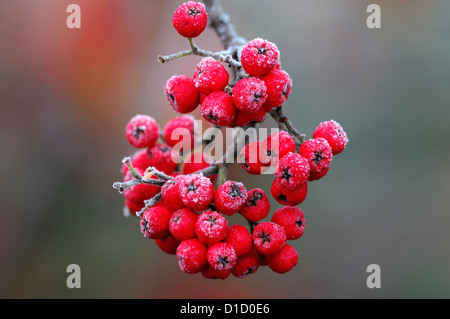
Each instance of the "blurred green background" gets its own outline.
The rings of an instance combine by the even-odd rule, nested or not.
[[[238,32],[247,39],[262,37],[275,42],[281,51],[282,66],[293,78],[294,88],[284,111],[308,138],[320,121],[334,119],[342,124],[350,139],[347,150],[336,157],[326,178],[310,185],[308,197],[300,206],[306,214],[306,231],[303,237],[291,244],[299,251],[300,264],[289,273],[279,276],[265,267],[243,280],[232,277],[225,281],[209,281],[198,275],[188,275],[181,272],[174,256],[162,253],[153,242],[142,237],[136,218],[124,218],[122,214],[123,199],[110,185],[120,178],[121,159],[134,151],[124,138],[124,124],[136,113],[150,114],[163,124],[175,115],[165,100],[163,88],[167,79],[174,74],[192,75],[199,57],[189,57],[162,65],[157,63],[156,56],[186,49],[188,44],[171,26],[171,14],[182,1],[116,0],[39,0],[0,1],[0,297],[10,298],[385,298],[450,297],[450,150],[448,140],[450,133],[450,1],[418,1],[303,0],[299,1],[222,0]],[[268,192],[272,177],[244,176],[239,166],[234,166],[229,178],[243,181],[250,188],[262,185]],[[82,28],[74,31],[66,27],[66,6],[73,1],[82,8]],[[366,27],[366,6],[376,2],[382,7],[382,29],[371,30]],[[66,266],[73,263],[81,265],[81,289],[66,288]],[[368,289],[366,267],[373,262],[381,267],[381,289]],[[206,30],[197,41],[200,47],[211,50],[222,49],[213,30]],[[268,118],[267,127],[275,124]]]

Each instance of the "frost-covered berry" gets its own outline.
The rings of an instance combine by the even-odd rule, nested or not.
[[[159,186],[143,183],[138,184],[133,186],[134,187],[129,188],[124,191],[124,196],[126,200],[136,203],[143,203],[144,200],[149,199],[156,195],[160,190]],[[136,179],[128,171],[124,178],[124,182]],[[135,169],[142,177],[144,174],[146,169],[136,168]],[[156,177],[152,176],[153,179],[156,179]]]
[[[330,167],[328,167],[317,173],[311,172],[310,174],[309,181],[312,181],[317,180],[321,178],[327,174],[329,170]]]
[[[232,270],[232,274],[236,277],[241,279],[246,277],[248,275],[255,273],[258,269],[260,265],[260,256],[254,251],[252,251],[252,252],[244,256],[238,258],[235,266]]]
[[[174,178],[167,181],[161,188],[161,194],[163,201],[173,209],[177,210],[185,207],[185,205],[181,199],[180,194],[179,185],[180,187],[181,181],[186,177],[183,175],[179,175]]]
[[[201,113],[205,120],[214,125],[223,126],[232,126],[237,110],[234,105],[232,97],[228,94],[222,91],[218,91],[210,94],[206,97],[201,105],[200,109]]]
[[[290,206],[296,206],[302,203],[305,199],[307,195],[308,183],[306,182],[300,187],[293,191],[288,190],[284,187],[275,179],[272,184],[271,189],[271,193],[275,200],[279,203],[283,205]]]
[[[229,126],[231,127],[244,126],[249,126],[253,125],[257,123],[260,123],[265,120],[266,115],[266,111],[262,108],[261,108],[257,110],[257,111],[249,113],[241,111],[237,111],[233,124]]]
[[[189,208],[183,208],[173,213],[170,218],[169,223],[169,231],[177,240],[181,241],[197,237],[195,236],[195,226],[198,216],[199,215]]]
[[[322,122],[316,129],[313,134],[313,138],[321,137],[327,140],[332,150],[333,155],[336,155],[342,152],[345,148],[348,141],[347,135],[340,124],[333,120],[329,120],[331,121]]]
[[[288,190],[292,191],[297,189],[306,182],[308,181],[310,173],[310,169],[308,160],[303,157],[299,154],[290,152],[286,155],[280,159],[276,169],[275,174],[276,178],[280,184]]]
[[[207,255],[207,259],[210,266],[212,268],[219,271],[224,271],[231,270],[235,266],[237,258],[234,248],[230,245],[226,243],[221,242],[213,245],[208,248]]]
[[[304,215],[301,209],[297,207],[282,207],[274,212],[272,216],[271,221],[283,227],[285,231],[288,240],[292,240],[300,238],[303,234],[305,229],[305,220]]]
[[[254,112],[260,109],[265,102],[267,98],[267,89],[263,81],[257,78],[251,78],[244,78],[238,81],[233,88],[232,96],[235,105],[238,110],[248,113],[250,112]]]
[[[239,161],[246,172],[250,174],[257,175],[261,174],[265,170],[269,164],[269,162],[263,163],[265,156],[259,142],[255,141],[255,142],[248,143],[245,147],[243,147],[239,155]]]
[[[208,279],[219,279],[223,280],[227,278],[228,278],[231,273],[231,269],[224,271],[218,271],[210,267],[209,267],[204,270],[201,273],[203,276],[204,277]]]
[[[266,256],[267,264],[274,272],[278,273],[283,274],[291,270],[295,266],[297,265],[299,257],[295,249],[291,245],[287,244],[275,255]]]
[[[196,139],[196,125],[194,117],[188,115],[184,115],[175,118],[166,123],[165,128],[164,126],[163,134],[165,141],[169,146],[173,147],[179,143],[182,142],[180,147],[185,147],[190,145],[191,149],[194,147]],[[184,149],[183,151],[189,151]]]
[[[269,73],[279,62],[280,54],[278,49],[275,44],[269,41],[260,38],[256,38],[245,45],[242,51],[241,56],[241,60],[242,66],[247,73],[252,76],[262,76]]]
[[[207,246],[199,240],[194,238],[194,239],[185,240],[180,243],[177,249],[176,254],[180,268],[184,273],[194,274],[206,269],[208,265],[206,256],[207,250]]]
[[[210,180],[202,175],[198,174],[191,175],[185,176],[181,182],[179,188],[180,195],[181,199],[186,206],[198,212],[205,210],[211,203],[213,198],[214,192],[214,187]]]
[[[176,112],[184,114],[189,113],[196,109],[199,104],[200,97],[199,92],[192,78],[182,75],[173,76],[166,82],[165,87],[165,93],[169,103],[173,108]]]
[[[310,168],[310,174],[309,181],[314,180],[325,175],[329,168],[333,157],[332,150],[329,144],[326,139],[322,138],[315,138],[306,141],[300,146],[299,153],[302,157],[306,158],[309,162]],[[325,174],[319,174],[326,170]],[[316,175],[311,175],[314,173]]]
[[[204,5],[201,3],[189,1],[178,7],[174,14],[172,19],[172,23],[174,27],[181,36],[188,38],[194,38],[198,36],[203,32],[207,25],[208,16]]]
[[[175,151],[169,146],[165,144],[159,143],[152,147],[147,149],[147,155],[149,159],[150,165],[163,172],[167,174],[171,174],[175,169],[178,163],[173,159],[177,159],[177,155]]]
[[[227,85],[229,80],[229,74],[225,67],[219,62],[211,57],[206,57],[201,60],[198,64],[195,70],[194,75],[194,81],[195,85],[201,93],[208,95],[213,92],[218,91],[223,91]]]
[[[269,200],[267,196],[263,190],[258,188],[255,188],[247,192],[247,199],[246,201],[240,210],[242,216],[249,221],[253,222],[257,222],[267,217],[269,213],[271,205]]]
[[[270,73],[262,77],[261,79],[267,87],[267,94],[268,96],[264,107],[267,111],[274,107],[279,107],[283,105],[288,99],[291,91],[292,85],[292,80],[287,72],[283,70],[273,69]]]
[[[203,242],[209,244],[213,244],[223,240],[227,234],[228,223],[226,219],[223,215],[218,212],[214,211],[205,211],[198,216],[195,227],[195,232],[198,238]]]
[[[270,255],[275,254],[283,248],[286,243],[286,234],[283,228],[277,224],[270,222],[262,222],[257,225],[254,229],[252,235],[254,245],[257,252],[264,255]]]
[[[146,238],[161,238],[166,237],[169,233],[169,220],[171,216],[171,212],[161,207],[151,207],[145,211],[142,217],[140,224],[141,231]]]
[[[194,173],[204,169],[211,166],[214,162],[214,160],[211,156],[206,153],[205,153],[195,152],[197,153],[193,153],[189,159],[189,161],[185,161],[184,165],[183,166],[183,174],[187,174],[186,175]],[[217,174],[215,174],[207,177],[213,182],[216,180]]]
[[[176,252],[177,248],[180,243],[171,233],[167,236],[162,238],[156,238],[155,241],[156,244],[162,251],[172,255],[176,254]]]
[[[159,127],[155,120],[151,116],[139,114],[135,116],[127,123],[125,131],[128,142],[133,146],[139,148],[149,147],[153,146],[159,137]]]
[[[249,230],[245,227],[241,225],[233,225],[228,228],[227,237],[225,238],[225,242],[233,247],[237,256],[240,257],[248,254],[252,251],[253,247],[252,240]]]
[[[265,139],[261,144],[261,145],[265,150],[267,158],[266,162],[270,161],[272,165],[276,166],[280,158],[282,158],[290,152],[294,153],[296,148],[295,141],[289,133],[285,131],[277,131]]]
[[[230,216],[238,212],[247,199],[247,191],[245,187],[242,183],[233,181],[227,181],[216,189],[214,196],[214,204],[217,210],[222,213],[226,215]]]

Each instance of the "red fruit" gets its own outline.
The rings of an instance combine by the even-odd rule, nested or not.
[[[210,94],[206,97],[201,105],[200,111],[205,120],[212,124],[222,126],[232,126],[237,111],[233,103],[232,97],[228,94],[222,91],[218,91]]]
[[[207,252],[207,259],[210,267],[218,271],[224,271],[231,270],[235,266],[237,258],[234,248],[230,245],[226,243],[221,242],[210,246]]]
[[[241,225],[233,225],[228,228],[227,237],[225,238],[225,242],[233,247],[235,251],[237,258],[248,254],[252,251],[253,246],[252,243],[252,239],[250,233],[247,228]]]
[[[169,231],[177,240],[181,241],[193,238],[195,238],[195,226],[197,219],[198,215],[192,210],[188,208],[183,208],[173,213],[170,218],[169,223]]]
[[[286,233],[287,239],[290,240],[298,239],[303,235],[305,227],[305,219],[302,210],[296,207],[283,207],[274,212],[272,216],[271,221],[283,227]]]
[[[175,169],[177,165],[178,156],[174,150],[169,146],[165,144],[159,143],[152,147],[147,150],[147,155],[149,159],[150,165],[159,170],[167,174],[171,174]]]
[[[141,114],[135,116],[127,123],[125,131],[128,142],[133,146],[139,148],[149,147],[153,146],[159,137],[159,127],[155,120],[151,117],[146,115],[139,115]]]
[[[261,108],[256,111],[252,113],[248,113],[241,111],[237,111],[232,127],[241,126],[251,126],[257,123],[263,122],[266,116],[266,111],[262,108]]]
[[[321,178],[327,174],[329,170],[329,167],[326,168],[321,171],[322,172],[316,173],[311,172],[310,174],[309,181],[312,181],[317,180]]]
[[[179,188],[180,195],[181,199],[186,206],[196,211],[202,211],[206,209],[211,203],[213,198],[214,193],[214,189],[213,185],[210,180],[202,175],[196,174],[192,174],[194,175],[189,175],[182,179]]]
[[[207,246],[199,240],[194,238],[187,240],[181,242],[178,247],[176,253],[179,265],[181,270],[186,273],[192,274],[197,273],[201,271],[206,268],[208,264],[206,256],[207,250]]]
[[[252,235],[254,245],[257,252],[264,255],[270,255],[275,254],[283,248],[286,243],[286,233],[282,227],[272,222],[262,222],[257,225],[254,229]]]
[[[142,217],[140,224],[141,231],[146,238],[161,238],[166,237],[169,233],[169,220],[172,214],[167,210],[161,207],[151,207],[145,211]]]
[[[227,278],[228,278],[231,273],[231,269],[224,271],[218,271],[210,267],[209,267],[201,272],[202,276],[208,279],[219,279],[223,280]]]
[[[241,56],[241,62],[244,69],[249,75],[254,76],[262,76],[269,73],[279,62],[280,53],[278,49],[274,43],[264,40],[260,38],[256,38],[245,45],[242,51]]]
[[[215,162],[214,161],[212,157],[205,153],[201,153],[197,152],[199,153],[193,153],[189,159],[189,161],[185,161],[184,163],[183,170],[183,174],[188,175],[199,171],[211,166],[211,164]],[[207,177],[213,182],[216,180],[217,174],[213,175]]]
[[[292,85],[292,80],[287,72],[283,71],[284,70],[273,69],[270,73],[262,77],[261,79],[267,87],[267,94],[268,96],[264,107],[267,111],[274,107],[279,107],[283,105],[287,101],[291,91]]]
[[[309,180],[313,180],[317,179],[318,175],[324,171],[328,171],[330,165],[333,157],[332,150],[328,142],[323,138],[315,138],[306,141],[302,144],[299,150],[299,154],[303,157],[307,159],[309,162],[311,172]],[[313,172],[315,175],[311,175]],[[325,175],[326,173],[322,175],[321,177]]]
[[[161,187],[144,183],[139,184],[132,186],[134,187],[129,188],[124,191],[124,196],[126,201],[130,201],[136,203],[141,203],[145,200],[154,197],[160,191]],[[128,171],[124,178],[124,182],[136,179]],[[143,176],[146,169],[136,168],[134,169]],[[152,176],[153,179],[156,179],[156,177]]]
[[[246,113],[255,112],[261,109],[267,98],[267,89],[263,81],[257,78],[243,78],[237,82],[233,89],[232,95],[234,103],[237,109]]]
[[[240,211],[242,216],[249,221],[253,222],[257,222],[267,217],[269,213],[271,205],[269,200],[267,196],[263,190],[258,188],[250,190],[247,194],[247,199],[245,203],[242,207]]]
[[[243,147],[239,155],[239,161],[246,172],[250,174],[258,175],[262,173],[266,168],[269,165],[262,162],[266,156],[265,156],[259,142],[255,141],[255,142],[248,143],[245,147]]]
[[[194,81],[195,85],[201,93],[208,95],[216,91],[223,91],[228,84],[229,78],[229,74],[223,65],[219,62],[211,57],[206,57],[201,60],[198,64],[194,73]]]
[[[200,214],[196,222],[195,228],[195,232],[198,238],[203,242],[209,244],[213,244],[223,240],[227,234],[228,223],[224,216],[219,213],[215,211],[207,211]]]
[[[260,146],[265,149],[267,158],[266,162],[270,161],[272,166],[276,166],[280,158],[282,158],[290,152],[294,153],[296,148],[295,141],[289,133],[285,131],[277,131],[269,136]]]
[[[131,214],[136,215],[136,213],[140,211],[145,205],[143,201],[137,202],[136,202],[129,200],[126,199],[125,202],[126,207],[128,208]]]
[[[293,191],[301,187],[304,183],[308,181],[310,173],[310,168],[308,160],[303,157],[299,154],[295,153],[289,153],[280,159],[275,172],[276,180],[287,190]]]
[[[176,254],[176,252],[177,248],[180,243],[172,234],[169,234],[169,235],[163,238],[157,238],[156,237],[155,242],[160,249],[164,252],[168,253],[169,254]]]
[[[184,114],[189,113],[196,109],[199,104],[200,95],[198,90],[194,83],[193,79],[183,75],[171,77],[165,84],[165,90],[166,96],[170,104],[176,112]]]
[[[163,201],[173,209],[177,210],[185,207],[185,205],[181,199],[180,195],[179,186],[181,182],[185,177],[184,175],[179,175],[174,178],[169,180],[163,185],[161,189],[161,193]]]
[[[194,1],[188,1],[178,7],[174,14],[172,19],[172,23],[174,27],[181,36],[188,38],[194,38],[198,36],[203,32],[207,25],[208,16],[205,7],[202,3],[192,2]]]
[[[190,145],[191,149],[194,147],[196,138],[196,125],[194,117],[187,115],[183,115],[175,118],[171,120],[165,125],[163,133],[165,141],[169,146],[173,147],[182,141],[181,147],[185,146]],[[184,149],[183,151],[190,151],[190,149],[188,150]],[[184,142],[189,140],[189,143]]]
[[[167,210],[172,214],[175,210],[168,205],[162,200],[159,201],[151,207],[159,207],[163,208]]]
[[[336,155],[342,152],[345,148],[348,141],[347,135],[340,124],[333,120],[329,120],[331,121],[322,122],[316,129],[313,134],[313,138],[321,137],[327,140],[332,150],[333,155]]]
[[[232,181],[228,181],[218,187],[214,195],[214,205],[218,211],[226,215],[230,216],[239,211],[242,206],[245,202],[247,198],[247,191],[243,184],[239,182]]]
[[[241,279],[246,277],[247,275],[255,273],[258,269],[260,264],[260,256],[254,251],[252,251],[252,252],[244,256],[238,258],[235,266],[232,270],[232,274],[236,277]]]
[[[274,255],[266,256],[268,266],[275,272],[283,274],[289,271],[296,265],[297,265],[299,256],[295,249],[291,245],[287,244],[278,253]]]
[[[279,183],[277,179],[275,179],[272,184],[271,189],[271,194],[280,204],[288,206],[296,206],[303,202],[307,196],[308,184],[306,182],[299,188],[293,191],[287,190]]]

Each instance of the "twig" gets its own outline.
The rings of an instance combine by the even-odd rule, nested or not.
[[[282,107],[276,107],[270,111],[270,113],[272,117],[277,123],[280,129],[281,130],[285,130],[295,138],[297,139],[296,145],[297,143],[298,147],[300,145],[304,142],[305,135],[300,133],[293,125],[288,118],[282,111]]]
[[[150,208],[160,201],[162,198],[161,192],[159,192],[159,193],[150,199],[144,201],[145,206],[138,212],[136,212],[136,217],[141,218],[143,214],[146,210]]]

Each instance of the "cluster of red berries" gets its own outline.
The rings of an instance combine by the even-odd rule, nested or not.
[[[170,104],[176,112],[185,114],[194,111],[200,103],[200,111],[205,120],[212,124],[224,127],[246,126],[261,122],[265,119],[266,115],[272,108],[282,106],[288,99],[292,85],[292,81],[288,73],[281,69],[280,62],[280,52],[274,43],[262,39],[256,38],[244,46],[241,53],[241,63],[246,75],[230,88],[229,81],[230,76],[226,68],[218,61],[211,57],[206,57],[201,60],[196,67],[192,78],[184,75],[177,75],[170,78],[165,85],[165,93]],[[175,12],[173,18],[173,25],[182,36],[191,38],[199,35],[207,25],[207,15],[203,4],[190,1],[180,6]]]

